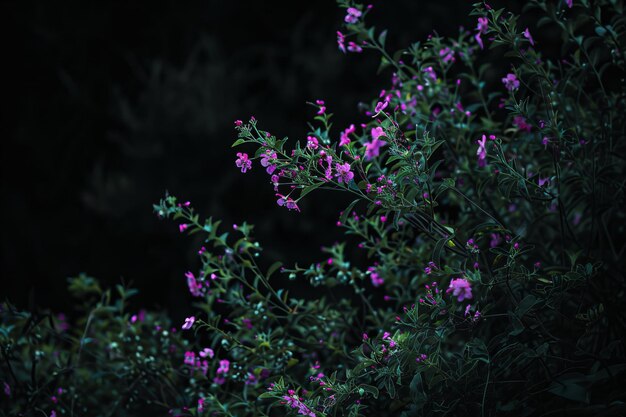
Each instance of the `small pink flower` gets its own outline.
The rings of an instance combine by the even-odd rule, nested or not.
[[[190,330],[193,325],[196,319],[195,320],[195,316],[191,316],[187,318],[186,317],[184,324],[182,325],[182,329],[185,330]]]
[[[248,153],[237,153],[238,158],[237,158],[236,162],[236,166],[240,168],[242,173],[244,173],[248,170],[251,169],[252,163],[247,154]]]
[[[457,297],[457,301],[461,302],[466,299],[471,299],[473,298],[471,286],[468,280],[463,278],[458,278],[452,280],[449,287],[446,292],[448,293],[452,292],[453,296]]]
[[[334,176],[338,178],[338,182],[341,183],[343,182],[347,184],[354,178],[354,174],[350,169],[350,164],[346,162],[346,163],[342,164],[336,163],[335,165],[337,173]]]
[[[314,150],[318,149],[319,145],[319,142],[317,138],[313,136],[307,136],[307,148]]]
[[[296,201],[295,201],[289,197],[282,195],[277,193],[276,196],[278,196],[277,204],[280,206],[285,206],[287,209],[292,210],[300,211],[299,207],[297,205]]]
[[[344,19],[345,22],[353,24],[357,22],[360,17],[361,17],[362,13],[361,11],[353,7],[349,7],[346,11],[347,13]]]
[[[550,181],[550,177],[541,178],[539,175],[538,180],[538,184],[540,187],[544,187],[544,185],[548,184],[549,186]]]
[[[389,102],[388,101],[384,101],[382,102],[378,102],[375,108],[375,113],[379,113],[382,111],[388,106]]]
[[[261,156],[260,164],[264,167],[266,168],[266,172],[270,175],[272,175],[276,168],[276,166],[273,162],[276,160],[277,156],[276,152],[273,151],[269,149],[267,149]]]
[[[486,33],[488,29],[488,19],[485,17],[479,17],[478,19],[478,23],[476,28],[477,32],[474,38],[479,45],[481,49],[484,49],[484,44],[481,35]]]
[[[444,48],[439,51],[439,56],[443,58],[442,59],[444,63],[453,62],[455,61],[454,55],[454,51],[452,50],[448,47],[447,47],[445,48]]]
[[[337,40],[338,48],[344,53],[346,53],[345,42],[345,35],[344,35],[339,31],[337,31]]]
[[[213,358],[214,356],[214,352],[212,349],[208,348],[204,348],[199,354],[201,357],[206,358],[206,357]]]
[[[506,89],[510,91],[514,91],[518,89],[520,85],[520,83],[515,74],[511,73],[508,73],[506,77],[502,78],[502,82],[504,83]]]
[[[355,42],[351,41],[348,43],[347,49],[349,52],[360,53],[363,51],[362,47],[356,44]]]
[[[225,374],[229,372],[230,361],[226,359],[222,360],[220,360],[219,365],[219,367],[216,372],[218,373],[216,374]]]
[[[187,282],[190,293],[195,297],[198,297],[202,295],[201,288],[202,290],[202,284],[198,283],[193,273],[189,272],[186,272],[185,275],[187,278]]]
[[[486,135],[482,135],[482,139],[477,141],[477,143],[479,146],[476,153],[478,158],[478,163],[479,167],[484,167],[486,164],[486,157],[487,153],[486,148]]]
[[[380,155],[380,148],[386,145],[388,143],[380,138],[381,136],[385,136],[385,132],[383,131],[382,127],[375,127],[377,128],[372,128],[371,133],[373,140],[370,142],[365,143],[365,153],[366,159],[370,160]]]
[[[243,122],[240,120],[235,120],[234,124],[238,127],[242,126]]]
[[[531,45],[534,46],[534,40],[531,34],[530,33],[529,28],[526,28],[523,33],[523,36],[527,39],[528,39]]]
[[[531,132],[532,128],[532,126],[526,122],[526,119],[522,116],[517,115],[519,116],[515,116],[513,120],[513,124],[519,129],[524,131]]]
[[[179,227],[179,232],[181,233],[188,229],[188,224],[180,224]]]
[[[347,128],[341,133],[339,145],[342,146],[346,146],[351,143],[351,141],[348,135],[355,132],[355,128],[354,124],[351,124],[349,128]]]

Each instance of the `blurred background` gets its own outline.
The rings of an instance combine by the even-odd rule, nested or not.
[[[151,208],[167,191],[183,200],[190,200],[201,215],[223,219],[226,225],[247,221],[256,225],[256,236],[265,248],[266,263],[276,260],[303,265],[323,259],[319,246],[332,244],[341,235],[335,225],[339,211],[350,201],[333,194],[314,193],[301,204],[302,214],[278,208],[269,179],[258,163],[244,176],[235,166],[233,120],[256,116],[261,127],[281,137],[304,140],[313,111],[305,102],[323,98],[334,118],[336,132],[365,118],[358,110],[358,102],[370,100],[389,84],[390,72],[375,75],[380,58],[373,52],[343,55],[336,47],[336,33],[345,15],[333,1],[293,2],[255,1],[77,1],[15,0],[0,3],[3,65],[1,166],[2,210],[0,297],[25,308],[48,308],[69,313],[65,279],[83,272],[111,285],[124,281],[140,289],[138,306],[166,309],[178,317],[191,308],[183,272],[196,269],[199,241],[181,236],[174,222],[157,220]],[[391,50],[424,38],[436,28],[441,35],[455,35],[459,25],[475,26],[475,19],[468,16],[472,3],[464,0],[430,1],[376,1],[368,21],[379,29],[389,28],[388,45]]]

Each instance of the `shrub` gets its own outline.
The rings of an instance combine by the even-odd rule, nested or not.
[[[337,32],[338,47],[347,54],[374,50],[381,54],[381,70],[392,69],[391,84],[369,103],[351,126],[333,132],[331,104],[318,99],[306,141],[294,142],[269,134],[253,116],[246,122],[236,121],[237,168],[242,172],[266,170],[281,210],[306,211],[301,201],[325,190],[351,194],[355,200],[340,214],[337,225],[345,230],[346,240],[324,248],[323,261],[306,267],[274,263],[266,269],[251,225],[244,223],[226,231],[216,219],[201,219],[189,203],[168,195],[153,208],[160,217],[175,219],[181,232],[203,236],[198,252],[202,267],[185,275],[197,312],[181,325],[194,341],[182,359],[192,376],[179,384],[178,406],[167,403],[175,415],[256,416],[293,415],[322,416],[443,415],[615,415],[626,412],[623,394],[616,382],[625,377],[623,283],[625,91],[624,70],[626,26],[621,1],[527,1],[521,16],[480,3],[475,4],[476,27],[449,38],[435,35],[392,54],[385,49],[386,34],[366,25],[372,7],[339,0],[346,12],[344,32]],[[362,251],[367,263],[351,259],[354,245]],[[307,288],[308,296],[292,296],[297,286]],[[543,40],[539,28],[552,35]]]

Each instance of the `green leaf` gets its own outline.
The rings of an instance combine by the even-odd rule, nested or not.
[[[273,273],[277,270],[283,265],[282,262],[278,261],[271,265],[267,271],[266,276],[267,279],[269,279]]]
[[[378,399],[379,393],[378,387],[377,389],[376,387],[369,385],[365,384],[361,384],[360,386],[359,384],[359,388],[363,390],[367,393],[371,394],[375,399]]]
[[[305,196],[312,191],[318,188],[325,183],[322,182],[311,185],[309,185],[303,188],[300,194],[300,197],[298,198],[301,198]]]
[[[231,147],[235,147],[240,145],[247,142],[245,141],[247,140],[241,139],[237,139],[231,146]]]
[[[529,294],[522,300],[520,302],[515,311],[515,314],[520,318],[524,316],[531,308],[539,302],[539,301],[534,295],[530,294]]]
[[[351,212],[355,206],[360,200],[361,199],[356,199],[345,209],[344,210],[340,218],[340,222],[344,225],[346,221]]]

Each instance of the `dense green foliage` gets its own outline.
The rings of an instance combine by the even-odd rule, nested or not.
[[[235,121],[238,137],[234,145],[241,148],[236,163],[242,172],[266,170],[282,211],[297,217],[300,199],[341,192],[355,196],[336,223],[345,230],[346,240],[323,249],[323,260],[307,267],[276,264],[264,269],[260,260],[263,249],[247,223],[226,230],[217,220],[200,218],[189,203],[168,195],[153,208],[159,217],[176,220],[181,233],[201,235],[200,269],[186,275],[196,314],[185,321],[182,331],[166,330],[167,319],[149,314],[131,317],[124,307],[129,292],[120,286],[117,302],[85,276],[72,281],[72,289],[84,302],[85,319],[66,332],[44,318],[8,310],[3,313],[2,344],[8,414],[38,410],[47,415],[109,415],[142,414],[150,407],[166,406],[173,415],[257,416],[508,415],[618,415],[626,412],[623,390],[617,383],[626,375],[624,295],[624,167],[626,131],[626,19],[621,1],[571,2],[529,0],[522,17],[478,2],[473,13],[479,21],[473,32],[462,28],[454,39],[435,35],[392,54],[385,49],[386,33],[365,25],[375,9],[340,1],[346,12],[345,33],[338,32],[339,49],[357,53],[370,49],[382,54],[381,70],[393,70],[391,84],[374,100],[362,106],[356,123],[340,132],[332,131],[332,104],[319,100],[312,104],[316,111],[306,142],[276,138],[253,117],[247,122]],[[275,284],[281,274],[309,293],[299,298]],[[366,253],[368,265],[359,265],[350,259],[351,245]],[[542,42],[559,42],[559,56],[542,55]]]

